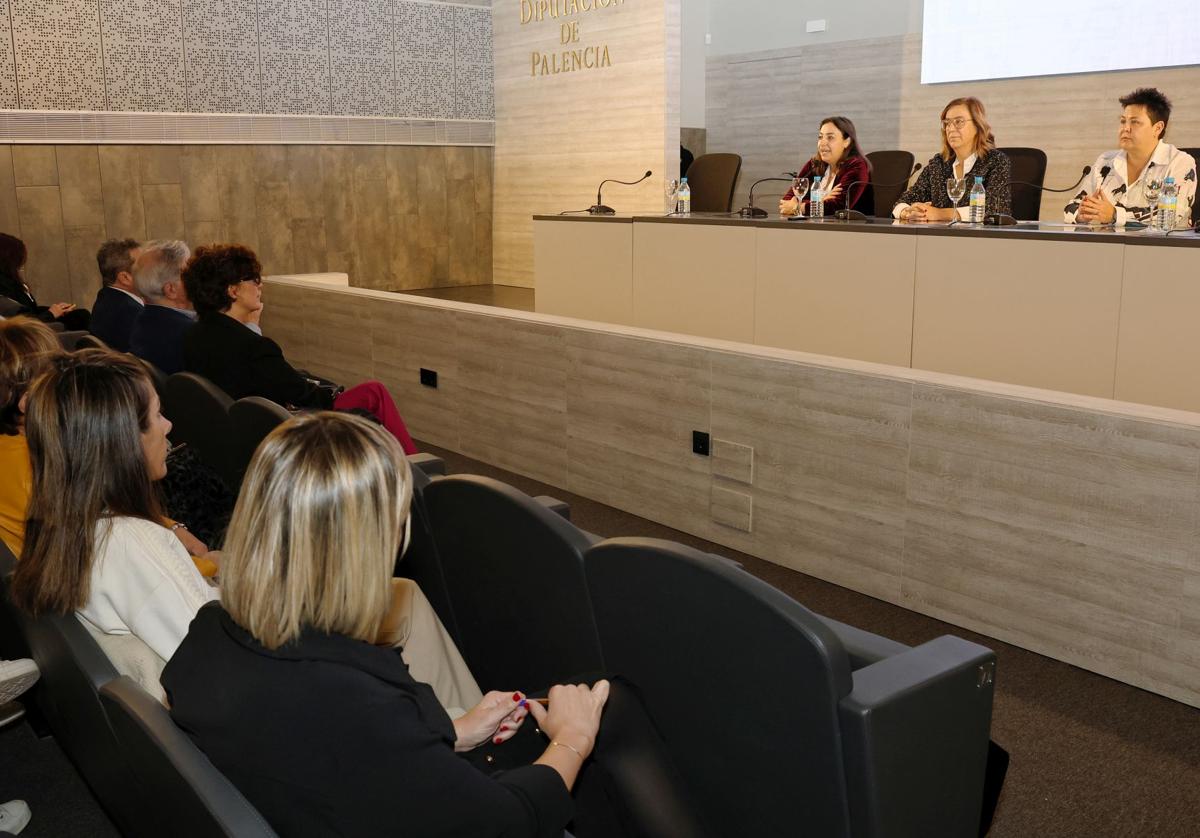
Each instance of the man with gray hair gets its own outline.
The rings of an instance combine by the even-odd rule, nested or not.
[[[132,275],[132,266],[139,254],[139,243],[132,238],[122,239],[109,239],[101,245],[97,253],[97,261],[102,283],[92,309],[92,318],[88,330],[113,349],[124,352],[129,350],[130,337],[135,321],[142,311],[143,301],[135,290]]]
[[[187,243],[176,240],[160,240],[145,244],[133,267],[135,290],[145,298],[147,304],[134,325],[130,343],[130,351],[169,375],[183,370],[183,334],[196,322],[196,315],[181,278],[181,273],[191,253]]]

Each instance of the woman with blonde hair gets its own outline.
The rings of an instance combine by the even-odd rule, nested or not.
[[[982,102],[974,97],[955,98],[944,107],[941,116],[941,152],[929,160],[915,184],[902,194],[893,208],[893,217],[904,222],[940,222],[969,220],[969,195],[973,182],[981,178],[986,194],[986,214],[1011,214],[1011,164],[1008,157],[996,149],[995,140]],[[964,189],[953,203],[948,194],[948,180],[964,181]]]
[[[467,714],[452,721],[395,651],[372,644],[387,611],[389,580],[397,551],[407,540],[413,477],[398,443],[385,429],[350,414],[320,412],[297,415],[274,430],[258,449],[248,469],[226,540],[223,602],[202,608],[163,676],[174,718],[282,835],[375,835],[388,830],[423,836],[475,835],[560,836],[575,807],[570,793],[594,748],[605,748],[599,722],[611,689],[608,681],[551,688],[547,710],[518,692],[490,692]],[[575,816],[576,835],[620,835],[590,824],[596,810],[613,804],[588,795]],[[649,788],[670,790],[670,773],[654,773],[655,760],[642,747],[637,761]],[[530,712],[550,741],[523,759],[536,735],[524,721]],[[687,815],[673,813],[672,835],[695,836]],[[657,794],[652,806],[670,810],[672,796]],[[522,755],[510,766],[506,754]]]

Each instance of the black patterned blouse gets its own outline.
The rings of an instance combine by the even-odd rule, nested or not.
[[[983,177],[983,183],[986,193],[986,214],[1011,215],[1011,164],[1009,158],[999,150],[992,150],[983,157],[977,159],[964,176],[967,183],[962,197],[956,205],[961,219],[966,220],[969,207],[969,195],[976,177]],[[940,154],[931,158],[921,172],[916,183],[902,194],[894,207],[893,215],[899,218],[899,211],[910,205],[921,202],[927,202],[938,208],[946,209],[952,206],[946,190],[946,180],[954,175],[955,157],[945,161]]]

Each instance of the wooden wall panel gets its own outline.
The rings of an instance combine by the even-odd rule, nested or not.
[[[633,181],[650,169],[655,174],[637,187],[608,185],[604,201],[621,213],[663,211],[663,176],[678,176],[679,88],[679,0],[621,0],[614,5],[564,19],[579,24],[581,48],[608,45],[612,66],[543,76],[531,73],[531,53],[555,53],[570,48],[560,44],[560,19],[522,23],[518,0],[498,0],[493,6],[493,37],[496,74],[495,212],[493,228],[495,283],[533,287],[532,215],[585,209],[594,203],[597,185],[606,177]]]
[[[271,281],[266,286],[265,330],[316,370],[365,375],[371,370],[389,386],[414,435],[694,535],[1200,707],[1200,625],[1194,604],[1200,592],[1200,415],[930,373],[594,323],[355,289],[318,289],[291,281]],[[711,431],[714,457],[691,453],[691,431]],[[439,389],[418,386],[420,366],[439,371]],[[365,305],[374,326],[370,334],[342,335],[363,318]]]
[[[1048,152],[1047,185],[1066,187],[1074,183],[1084,165],[1091,164],[1102,151],[1116,147],[1118,97],[1140,86],[1158,86],[1175,105],[1166,140],[1178,146],[1200,147],[1200,70],[1194,67],[1142,70],[931,85],[920,85],[921,35],[909,35],[709,58],[707,69],[707,151],[739,152],[745,158],[738,200],[746,196],[750,182],[794,167],[813,153],[818,119],[839,113],[854,120],[865,151],[897,147],[912,151],[922,163],[940,149],[938,117],[944,104],[957,96],[976,95],[984,102],[1000,146],[1033,146]],[[1041,218],[1059,222],[1064,196],[1045,195]],[[763,192],[764,203],[773,197]]]
[[[466,146],[194,146],[0,145],[0,230],[23,237],[30,251],[27,276],[41,303],[64,300],[90,307],[100,283],[94,253],[105,238],[184,238],[192,247],[220,241],[236,241],[256,250],[266,274],[344,271],[355,286],[394,290],[491,283],[492,149]]]

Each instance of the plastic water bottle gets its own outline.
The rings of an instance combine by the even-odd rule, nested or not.
[[[982,224],[985,218],[986,202],[986,194],[983,184],[983,177],[976,176],[971,189],[969,199],[969,221],[973,224]]]
[[[691,192],[686,177],[682,177],[680,181],[677,193],[676,215],[690,216],[691,210]]]
[[[822,180],[814,176],[810,193],[810,218],[820,218],[824,217],[824,195],[822,191]]]
[[[1178,188],[1173,177],[1167,177],[1160,192],[1156,213],[1155,226],[1164,232],[1174,229],[1176,223],[1177,211]]]

